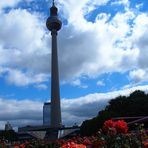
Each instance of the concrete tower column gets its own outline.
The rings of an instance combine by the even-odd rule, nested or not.
[[[62,123],[61,122],[61,114],[60,97],[59,80],[58,63],[58,59],[57,42],[57,32],[56,30],[52,30],[51,34],[52,36],[52,63],[51,78],[52,76],[51,83],[51,126],[54,127],[61,127]]]
[[[60,20],[58,18],[58,13],[57,15],[58,10],[55,6],[54,2],[53,0],[53,5],[50,9],[50,16],[47,20],[46,24],[47,28],[51,31],[52,41],[52,45],[51,50],[52,48],[52,55],[51,53],[52,58],[51,65],[51,127],[56,128],[60,128],[62,126],[61,115],[60,98],[59,80],[58,64],[58,60],[57,43],[57,30],[58,32],[61,28],[62,24]]]

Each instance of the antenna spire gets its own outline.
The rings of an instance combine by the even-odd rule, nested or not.
[[[53,6],[55,6],[55,0],[53,0]]]

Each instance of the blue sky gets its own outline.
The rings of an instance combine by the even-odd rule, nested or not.
[[[62,28],[58,34],[59,65],[61,85],[60,86],[62,102],[74,104],[80,107],[73,109],[79,111],[83,100],[87,102],[85,107],[86,111],[89,104],[100,103],[98,107],[94,105],[94,111],[91,115],[95,116],[100,109],[104,107],[107,101],[99,102],[103,94],[104,101],[110,99],[122,93],[127,94],[136,89],[141,89],[146,91],[148,87],[148,78],[147,74],[148,70],[148,39],[147,35],[148,31],[148,0],[142,0],[84,0],[77,2],[70,0],[57,0],[56,4],[59,9],[59,16],[63,23]],[[19,125],[32,124],[37,120],[40,124],[42,121],[42,108],[43,102],[50,100],[50,72],[51,36],[45,25],[49,14],[49,9],[51,5],[51,1],[47,0],[7,0],[0,3],[0,26],[1,30],[0,35],[0,96],[1,102],[10,102],[1,114],[0,122],[2,127],[6,119],[9,120],[9,110],[16,107],[17,111],[13,113],[11,121],[14,126],[18,126],[18,122],[15,118],[19,119]],[[80,118],[72,110],[70,105],[68,107],[63,104],[62,111],[64,123],[72,124],[76,119],[80,123],[82,120],[93,117],[86,115]],[[27,100],[27,104],[32,104],[28,110],[38,112],[33,101],[40,108],[38,117],[31,120],[26,117],[23,120],[18,117],[18,113],[26,112],[25,108],[20,108],[20,103],[26,103]],[[8,117],[4,120],[3,116],[6,116],[6,111]],[[108,99],[108,94],[111,94]]]

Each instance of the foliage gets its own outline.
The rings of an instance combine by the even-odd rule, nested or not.
[[[10,130],[6,131],[1,131],[0,133],[0,137],[5,139],[9,141],[13,141],[17,140],[18,137],[17,136],[16,132],[13,130]]]
[[[81,128],[81,135],[85,136],[89,136],[93,134],[95,132],[103,125],[104,121],[105,121],[111,118],[116,117],[125,117],[143,116],[147,116],[148,114],[148,94],[146,94],[142,91],[138,90],[132,93],[128,96],[119,96],[114,99],[110,100],[109,103],[104,110],[100,111],[97,116],[90,120],[87,120],[82,123]]]

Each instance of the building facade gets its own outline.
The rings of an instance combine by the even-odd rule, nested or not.
[[[50,126],[51,122],[51,103],[50,102],[46,102],[45,104],[44,102],[43,111],[43,125],[46,126]]]

